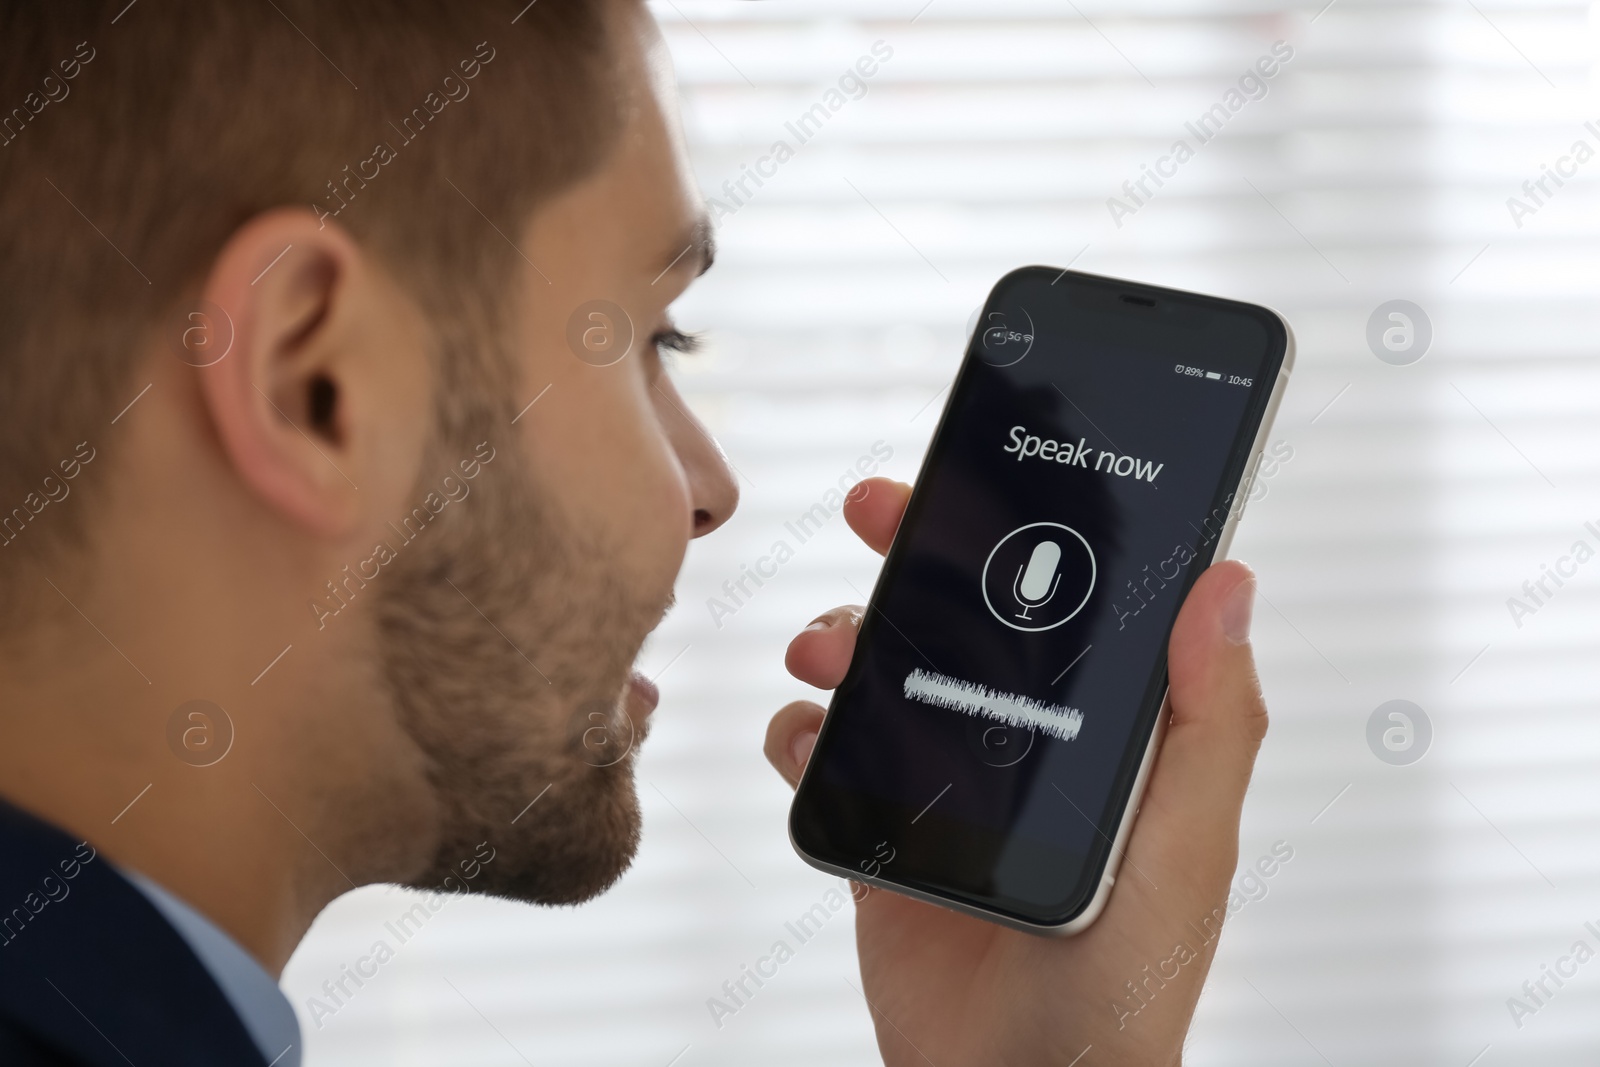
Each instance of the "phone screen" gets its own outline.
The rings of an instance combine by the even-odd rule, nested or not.
[[[1165,694],[1167,641],[1181,601],[1217,548],[1285,353],[1287,334],[1272,312],[1250,305],[1044,268],[1024,268],[1002,278],[987,302],[865,617],[851,666],[835,697],[791,813],[791,833],[800,852],[822,862],[1038,924],[1060,925],[1093,897]]]

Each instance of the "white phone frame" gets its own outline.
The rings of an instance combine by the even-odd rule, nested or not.
[[[803,861],[819,870],[1019,930],[1045,936],[1070,936],[1081,932],[1094,923],[1108,904],[1170,714],[1170,690],[1164,697],[1142,758],[1095,894],[1079,914],[1067,922],[1055,925],[1033,923],[968,903],[907,887],[878,877],[823,861],[808,854],[794,839],[791,823],[786,819],[791,845]],[[1285,354],[1256,435],[1217,544],[1213,562],[1226,559],[1239,522],[1247,508],[1263,455],[1295,362],[1296,344],[1294,333],[1285,316],[1268,305],[1255,305],[1274,314],[1287,335]]]

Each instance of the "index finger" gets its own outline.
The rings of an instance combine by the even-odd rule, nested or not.
[[[848,525],[868,546],[880,554],[885,554],[891,544],[912,492],[911,485],[882,477],[864,479],[846,498],[843,511]]]

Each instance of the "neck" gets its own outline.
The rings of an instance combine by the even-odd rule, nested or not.
[[[6,800],[89,844],[116,865],[142,873],[200,911],[238,941],[268,972],[278,976],[316,915],[337,895],[369,882],[403,880],[423,865],[432,809],[419,808],[404,769],[416,770],[421,760],[399,752],[365,754],[345,744],[362,726],[334,721],[318,732],[294,719],[292,709],[338,706],[325,673],[318,688],[299,675],[320,672],[307,656],[298,667],[278,665],[277,700],[269,702],[243,682],[205,679],[205,664],[181,666],[149,654],[150,642],[126,639],[120,652],[82,623],[68,646],[77,654],[56,656],[0,646],[0,685],[9,712],[0,722],[0,787]],[[214,694],[223,718],[204,723],[185,708],[197,692]],[[202,740],[194,729],[232,735],[232,743],[215,763],[216,749],[197,757],[191,747]],[[228,657],[220,655],[225,675],[250,676]],[[413,827],[405,842],[396,842],[395,825]],[[186,677],[189,683],[171,686],[166,679]],[[109,632],[137,632],[137,627],[117,627]]]

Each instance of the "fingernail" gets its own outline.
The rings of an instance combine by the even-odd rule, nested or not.
[[[816,631],[829,629],[832,625],[832,620],[827,616],[822,616],[806,626],[802,632]]]
[[[1256,586],[1255,578],[1251,576],[1240,582],[1235,588],[1222,608],[1221,619],[1223,633],[1227,640],[1236,645],[1245,644],[1249,640]]]
[[[797,736],[791,743],[791,754],[796,767],[803,768],[806,764],[812,752],[818,736],[815,732],[806,732]]]

